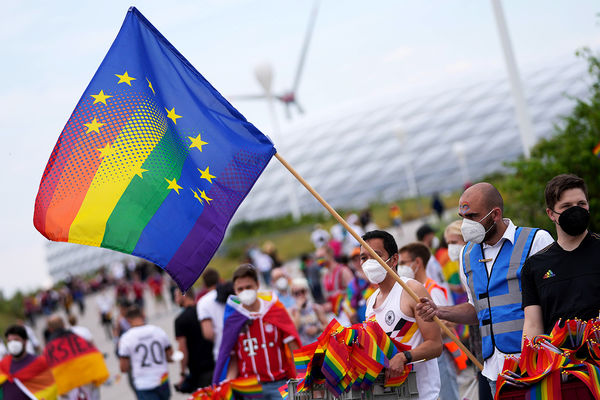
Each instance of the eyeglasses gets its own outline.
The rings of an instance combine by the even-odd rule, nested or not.
[[[297,297],[301,295],[305,295],[307,291],[305,289],[301,289],[303,290],[293,291],[292,294],[294,297]]]

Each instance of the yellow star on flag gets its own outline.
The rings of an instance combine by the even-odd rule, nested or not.
[[[97,121],[96,117],[94,117],[94,118],[90,123],[86,123],[84,124],[87,128],[86,134],[91,132],[95,132],[99,134],[100,134],[99,129],[101,127],[105,125],[104,123],[101,123]]]
[[[171,181],[166,178],[165,179],[169,184],[167,188],[167,189],[171,189],[176,191],[177,194],[179,194],[179,190],[183,188],[182,187],[178,185],[175,178],[174,177]]]
[[[152,91],[155,96],[155,91],[153,87],[151,82],[150,82],[148,78],[146,78],[147,82],[148,82],[148,86]]]
[[[138,175],[139,177],[143,179],[143,175],[142,177],[143,172],[147,172],[148,170],[141,168],[141,166],[136,166],[138,167],[134,167],[134,171],[133,169],[134,175]]]
[[[113,97],[112,95],[105,95],[102,89],[99,94],[95,95],[89,95],[95,99],[93,103],[94,104],[101,102],[102,103],[105,105],[107,105],[106,99]]]
[[[110,143],[107,143],[105,147],[97,150],[100,151],[101,155],[100,157],[102,158],[115,154],[115,149],[112,147],[111,147]]]
[[[209,166],[208,165],[204,171],[198,168],[198,170],[201,174],[201,179],[205,179],[212,183],[212,178],[216,178],[216,176],[210,174],[209,170]]]
[[[197,192],[192,189],[189,189],[194,193],[194,197],[202,204],[203,204],[203,200],[202,199],[198,194]]]
[[[178,118],[182,118],[182,116],[175,114],[174,107],[170,110],[169,111],[166,107],[165,109],[167,112],[167,118],[170,118],[176,125],[176,121]]]
[[[202,141],[201,136],[201,134],[198,134],[198,136],[194,138],[195,137],[188,136],[188,137],[191,141],[191,143],[189,147],[190,148],[196,147],[197,148],[202,152],[202,146],[206,144],[208,144],[208,142],[206,142]]]
[[[208,204],[210,204],[210,201],[214,200],[210,198],[204,193],[206,192],[199,190],[201,198],[207,201]]]
[[[131,82],[132,80],[136,80],[137,79],[129,76],[127,71],[125,71],[124,74],[120,75],[119,74],[115,74],[115,76],[119,77],[119,79],[118,84],[123,83],[125,83],[131,86]]]

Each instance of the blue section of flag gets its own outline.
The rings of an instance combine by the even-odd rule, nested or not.
[[[210,260],[220,244],[229,221],[276,151],[272,142],[241,115],[150,23],[135,7],[130,7],[120,31],[87,90],[114,83],[119,79],[114,75],[126,72],[133,78],[131,89],[141,91],[153,97],[156,103],[164,107],[165,117],[174,107],[174,113],[182,118],[167,119],[170,128],[188,148],[183,149],[187,154],[178,184],[182,187],[179,194],[171,191],[144,229],[132,254],[146,258],[166,268],[173,277],[184,291],[193,284]],[[191,189],[204,191],[213,201],[202,204],[195,198]],[[201,150],[195,147],[189,148],[190,138],[199,135],[206,143]],[[214,177],[212,184],[202,178],[198,168],[205,170],[208,165]],[[215,237],[206,241],[207,232]]]

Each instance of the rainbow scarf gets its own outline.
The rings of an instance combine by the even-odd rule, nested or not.
[[[7,354],[0,362],[0,399],[3,398],[3,392],[2,385],[6,382],[14,382],[23,391],[32,395],[39,400],[56,400],[58,395],[55,380],[44,358],[40,356],[35,358],[32,362],[20,370],[12,374],[10,372],[10,368],[12,361],[12,356]]]

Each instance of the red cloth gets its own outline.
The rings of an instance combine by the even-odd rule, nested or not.
[[[144,286],[145,285],[141,282],[134,282],[132,286],[134,297],[137,299],[143,298]]]
[[[238,362],[239,377],[258,376],[262,383],[295,377],[295,368],[292,355],[286,345],[292,337],[300,347],[301,342],[293,322],[283,305],[277,300],[263,316],[249,321],[250,323],[240,331],[235,351]]]
[[[18,378],[22,381],[28,380],[32,378],[49,369],[44,357],[39,356],[25,367],[18,371],[13,374],[10,373],[10,368],[12,361],[12,355],[6,355],[0,362],[0,373],[8,376],[8,380],[12,382],[14,378]]]

